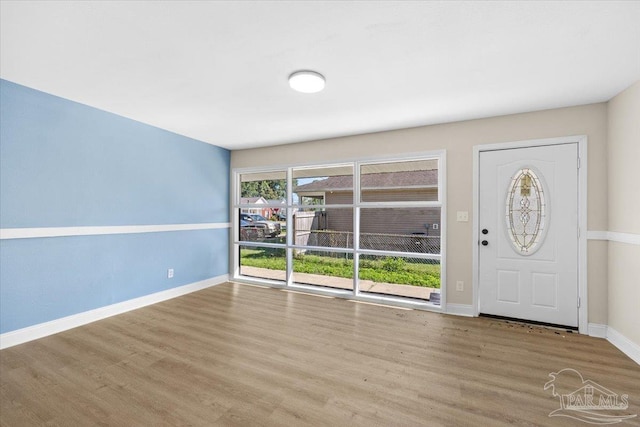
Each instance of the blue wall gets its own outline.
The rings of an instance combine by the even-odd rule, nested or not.
[[[229,221],[229,151],[0,79],[0,228],[144,225],[198,223],[225,223]],[[228,229],[5,240],[0,241],[0,334],[10,331],[228,273]],[[167,268],[175,268],[175,278],[166,279]]]

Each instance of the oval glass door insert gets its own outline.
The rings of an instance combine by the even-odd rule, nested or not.
[[[545,201],[545,196],[542,184],[537,174],[531,168],[523,168],[516,172],[512,178],[507,191],[506,204],[506,224],[509,237],[516,252],[522,255],[530,255],[534,253],[543,239],[547,224],[547,212],[548,208]]]

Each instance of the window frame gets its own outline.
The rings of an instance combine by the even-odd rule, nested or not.
[[[446,150],[437,150],[400,156],[391,156],[301,164],[293,164],[263,167],[235,168],[231,170],[232,198],[231,279],[243,283],[281,288],[369,302],[442,312],[446,312],[446,254],[447,220],[446,197]],[[419,207],[440,208],[440,254],[432,254],[361,249],[359,244],[360,226],[361,208],[416,208]],[[386,296],[364,293],[359,290],[359,271],[360,255],[371,255],[401,257],[436,260],[440,261],[440,304],[436,305],[428,301],[421,301],[398,296]],[[361,168],[366,165],[415,161],[421,160],[437,160],[438,172],[438,180],[437,185],[438,197],[437,201],[409,201],[363,202],[361,192]],[[293,211],[301,207],[314,209],[343,208],[353,209],[353,248],[341,248],[317,246],[303,246],[295,244],[292,228]],[[295,283],[293,268],[293,250],[324,251],[351,254],[354,266],[353,290],[334,289]],[[331,168],[353,166],[352,204],[333,204],[305,205],[293,202],[294,170]],[[239,241],[239,213],[242,208],[248,209],[270,207],[286,209],[286,225],[287,233],[285,243],[268,243],[249,241]],[[283,172],[284,171],[287,183],[286,205],[260,204],[240,204],[241,174],[264,173]],[[285,282],[240,275],[240,246],[276,248],[284,248],[286,252]]]

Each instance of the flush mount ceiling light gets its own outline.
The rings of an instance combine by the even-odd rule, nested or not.
[[[299,92],[306,93],[316,93],[322,91],[325,86],[325,80],[324,76],[316,72],[308,70],[302,70],[292,73],[289,77],[289,83],[291,88]]]

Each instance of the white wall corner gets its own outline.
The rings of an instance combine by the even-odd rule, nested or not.
[[[640,346],[629,339],[614,329],[608,326],[606,339],[638,364],[640,365]]]
[[[446,313],[449,314],[470,317],[474,317],[475,314],[472,305],[462,304],[446,303]]]
[[[589,323],[588,326],[588,335],[592,337],[601,338],[606,338],[607,336],[607,325],[601,324]]]
[[[41,338],[110,317],[194,292],[229,281],[229,274],[215,277],[129,300],[80,313],[5,333],[0,335],[0,350]]]

